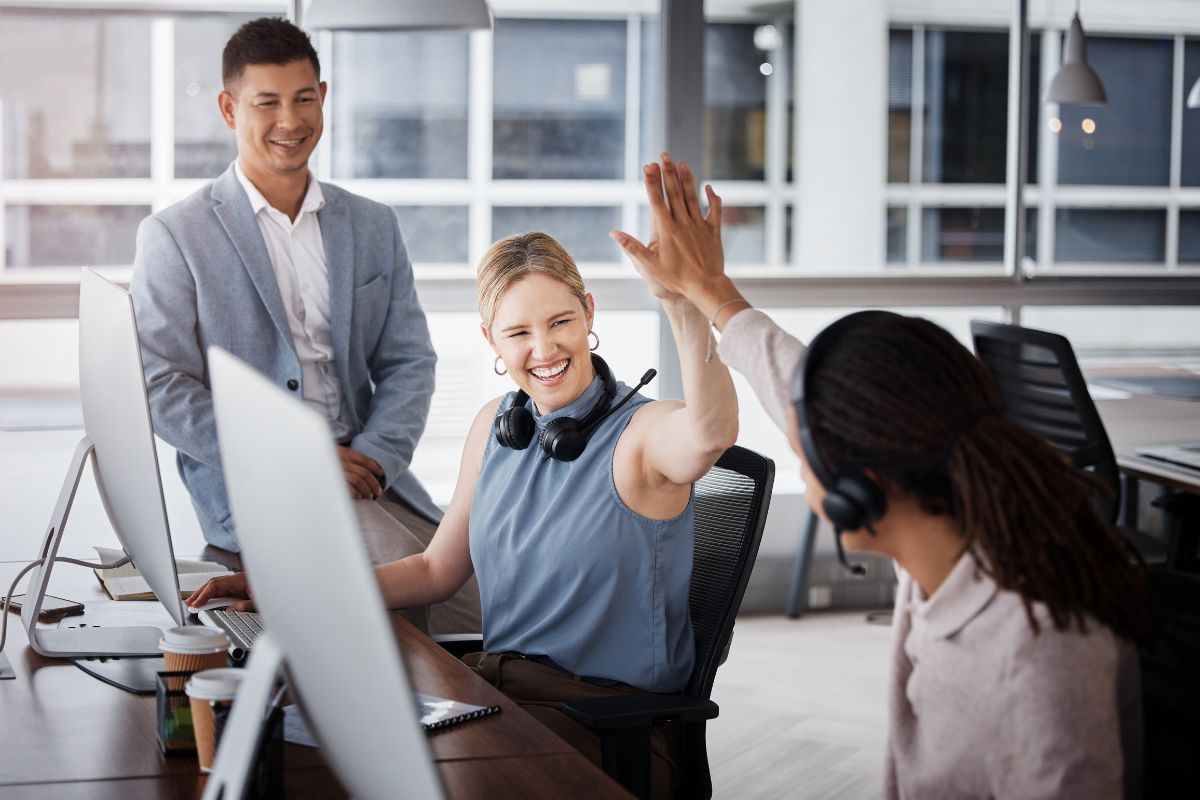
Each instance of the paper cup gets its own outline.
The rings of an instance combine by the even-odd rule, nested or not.
[[[163,653],[167,672],[193,672],[223,667],[227,665],[227,651],[230,645],[229,638],[224,632],[201,626],[186,626],[172,628],[164,632],[158,646]]]
[[[214,704],[228,705],[233,702],[243,677],[243,670],[228,668],[218,668],[197,672],[189,679],[185,690],[190,703],[193,728],[200,769],[204,772],[211,772],[217,744],[216,738]]]

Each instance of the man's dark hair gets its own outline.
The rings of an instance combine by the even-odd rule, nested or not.
[[[283,65],[305,58],[311,63],[318,78],[320,77],[320,65],[317,54],[307,34],[287,20],[274,17],[265,17],[250,21],[241,26],[228,41],[223,51],[222,76],[224,86],[227,91],[239,80],[247,66],[262,64]]]

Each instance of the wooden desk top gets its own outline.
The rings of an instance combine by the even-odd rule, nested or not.
[[[198,797],[204,783],[193,754],[161,756],[155,738],[155,697],[130,694],[92,678],[67,661],[44,659],[29,648],[18,615],[10,613],[6,652],[18,677],[14,681],[0,681],[0,791],[5,798],[44,797],[67,798]],[[531,716],[395,614],[393,625],[414,689],[480,705],[500,704],[502,713],[431,734],[429,742],[449,797],[516,796],[629,797],[619,786]],[[67,618],[61,623],[171,625],[166,611],[154,602],[118,602],[108,599],[89,569],[59,564],[52,575],[50,592],[86,603],[86,615]],[[315,751],[288,745],[285,760],[289,773],[289,796],[330,797],[344,794]],[[0,562],[0,582],[4,591],[23,563]]]
[[[1138,455],[1137,449],[1146,446],[1200,442],[1200,402],[1145,395],[1133,395],[1126,399],[1097,399],[1096,404],[1109,436],[1121,470],[1128,474],[1182,491],[1200,493],[1200,472]],[[1141,367],[1142,368],[1099,369],[1087,370],[1087,377],[1116,376],[1128,374],[1174,374],[1179,371]]]

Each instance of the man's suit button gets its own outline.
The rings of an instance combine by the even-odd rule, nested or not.
[[[286,384],[287,388],[291,391],[295,391],[299,388],[299,384],[297,380],[293,379],[289,379]]]

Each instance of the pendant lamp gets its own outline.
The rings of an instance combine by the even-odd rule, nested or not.
[[[1045,97],[1047,101],[1063,104],[1087,104],[1102,105],[1107,103],[1107,94],[1096,72],[1087,64],[1086,49],[1086,40],[1077,9],[1066,36],[1065,49],[1065,57],[1062,65],[1053,78]]]
[[[486,0],[380,0],[296,0],[301,26],[310,30],[320,29],[370,31],[387,30],[486,30],[492,27],[491,11]]]

